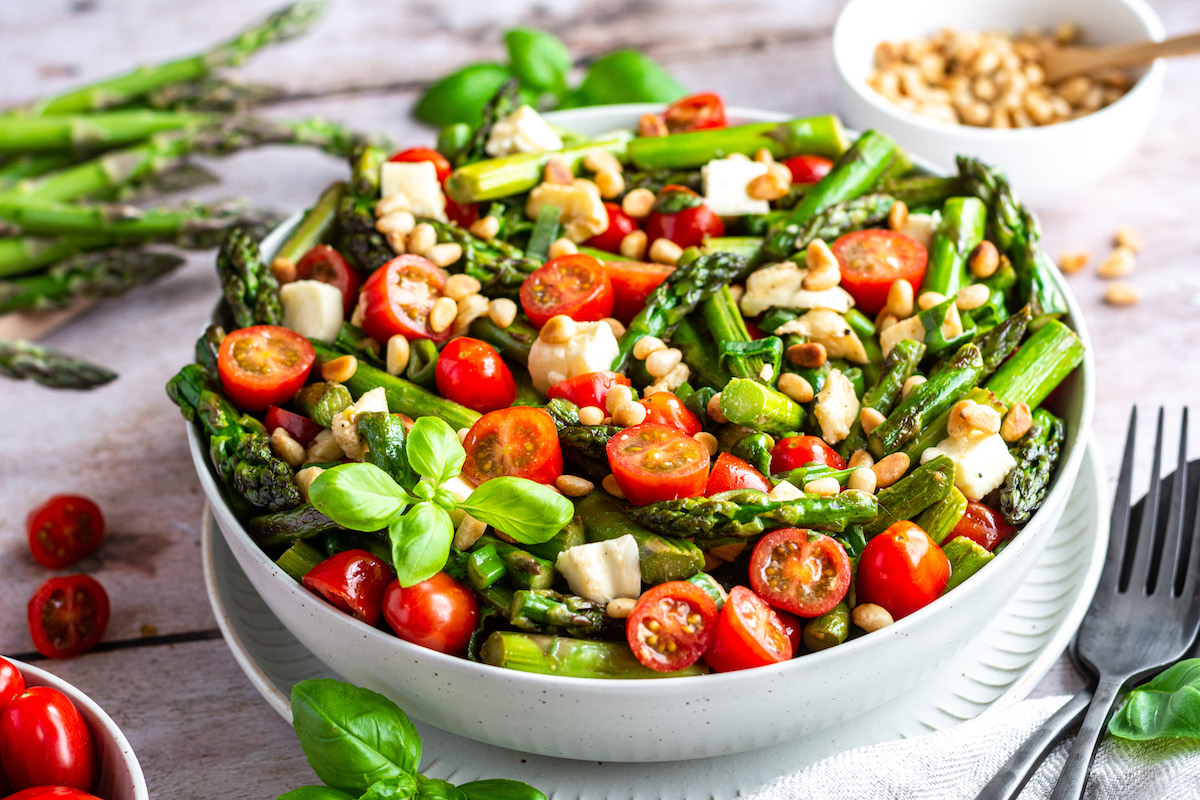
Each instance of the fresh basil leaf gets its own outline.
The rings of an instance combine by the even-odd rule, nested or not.
[[[504,40],[509,56],[511,70],[527,87],[551,93],[560,98],[566,92],[568,75],[571,68],[571,59],[566,47],[559,38],[545,31],[527,28],[512,28],[505,35]]]
[[[392,545],[392,555],[397,579],[402,587],[410,587],[433,576],[444,567],[448,558],[453,534],[453,525],[447,512],[439,506],[423,501],[415,505],[403,516],[393,522],[389,528]]]
[[[499,477],[484,482],[464,501],[459,504],[458,508],[475,518],[502,531],[519,542],[535,544],[547,541],[562,529],[571,519],[574,513],[574,506],[569,500],[546,485],[518,477]]]
[[[293,724],[309,764],[323,782],[335,788],[361,793],[377,781],[408,776],[417,770],[421,757],[421,740],[416,728],[405,714],[389,699],[375,692],[333,679],[315,679],[298,682],[290,693]]]
[[[350,463],[336,466],[321,473],[309,488],[309,499],[314,507],[341,526],[357,531],[374,531],[386,527],[403,512],[413,498],[398,485],[383,469],[368,463]]]
[[[408,434],[407,453],[409,460],[413,467],[420,475],[430,479],[435,485],[439,485],[447,480],[460,474],[465,460],[465,452],[456,432],[444,421],[438,418],[426,416],[417,419]]]
[[[1110,720],[1108,728],[1110,733],[1121,738],[1137,740],[1151,740],[1165,738],[1200,738],[1200,659],[1193,658],[1179,662],[1136,689],[1130,692],[1123,707]]]
[[[671,102],[683,96],[687,91],[671,75],[655,62],[640,52],[629,50],[619,50],[595,60],[589,68],[581,85],[573,97],[573,105],[597,105],[634,102]]]
[[[430,779],[420,785],[416,797],[420,800],[467,800],[466,795],[451,783],[438,779]]]
[[[461,122],[473,125],[478,125],[483,108],[496,92],[513,75],[509,69],[497,63],[475,63],[467,66],[440,80],[428,89],[413,109],[414,116],[425,123],[439,127]]]
[[[355,800],[355,795],[323,785],[311,785],[298,788],[279,796],[276,800]]]
[[[418,788],[416,779],[411,775],[402,775],[397,777],[380,780],[370,786],[361,796],[358,800],[410,800],[418,795]]]
[[[546,795],[537,789],[522,782],[504,779],[483,779],[459,785],[458,789],[466,796],[467,800],[547,800]]]

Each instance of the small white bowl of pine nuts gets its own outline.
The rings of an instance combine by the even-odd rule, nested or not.
[[[877,128],[893,136],[902,146],[952,172],[956,154],[967,154],[1004,168],[1023,199],[1036,203],[1066,197],[1096,182],[1133,152],[1151,124],[1162,88],[1165,66],[1161,61],[1141,70],[1128,70],[1046,85],[1039,63],[1041,48],[1061,44],[1106,44],[1163,38],[1162,24],[1143,0],[934,0],[850,0],[840,15],[833,33],[833,53],[838,76],[839,103],[847,125],[858,129]]]

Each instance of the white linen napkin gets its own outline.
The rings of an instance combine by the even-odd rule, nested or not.
[[[1068,699],[1060,696],[1024,701],[1005,709],[991,711],[953,728],[918,737],[845,751],[775,781],[749,795],[750,800],[853,800],[864,799],[911,800],[972,800],[1028,735]],[[1200,800],[1200,740],[1192,739],[1133,742],[1105,736],[1097,754],[1084,797],[1092,800]],[[1020,800],[1038,800],[1050,797],[1071,740],[1057,746],[1023,790]]]

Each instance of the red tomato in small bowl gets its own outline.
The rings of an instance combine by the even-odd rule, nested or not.
[[[790,171],[793,183],[810,184],[818,182],[830,172],[834,163],[829,159],[820,156],[804,154],[787,158],[782,162]]]
[[[387,586],[383,596],[383,617],[399,638],[443,653],[460,654],[465,650],[477,623],[479,611],[474,593],[443,572],[438,572],[434,576],[411,587],[402,587],[397,579]]]
[[[303,280],[316,280],[334,286],[342,292],[344,312],[347,316],[351,313],[358,300],[358,291],[361,281],[358,272],[350,266],[344,257],[336,250],[328,245],[318,244],[303,255],[296,265],[297,278]]]
[[[612,283],[614,291],[614,299],[613,316],[627,325],[644,307],[648,297],[675,269],[671,265],[634,261],[606,261],[602,263]]]
[[[16,666],[0,656],[0,712],[18,695],[25,689],[25,681],[23,676]]]
[[[702,588],[685,581],[669,581],[654,586],[639,597],[626,623],[627,641],[635,656],[643,665],[660,672],[671,672],[690,666],[700,659],[711,643],[714,635],[718,612],[715,602]]]
[[[74,563],[94,552],[100,545],[105,533],[105,522],[99,507],[88,498],[68,495],[55,495],[27,515],[27,535],[31,553],[38,563],[50,569],[61,569]]]
[[[22,790],[35,787],[60,786],[87,791],[95,785],[98,764],[93,741],[85,720],[67,696],[52,687],[35,686],[28,688],[10,702],[0,715],[0,762],[13,789]]]
[[[663,424],[645,423],[624,430],[612,437],[606,445],[606,451],[613,475],[619,487],[629,501],[637,506],[665,500],[701,495],[707,482],[710,456],[704,445],[677,428]]]
[[[727,126],[725,106],[721,97],[714,93],[697,93],[674,101],[664,111],[663,118],[669,132],[672,133],[723,128]]]
[[[442,350],[435,365],[435,380],[439,393],[446,398],[479,412],[483,413],[510,406],[516,398],[517,390],[515,380],[510,370],[494,347],[480,340],[465,336],[452,339]]]
[[[847,464],[840,454],[818,436],[800,435],[785,438],[779,441],[772,450],[770,466],[772,473],[781,473],[816,462],[838,470],[847,469]]]
[[[636,221],[624,212],[620,204],[606,201],[604,205],[608,215],[608,225],[605,230],[584,242],[585,246],[613,253],[620,253],[620,245],[625,236],[638,228]]]
[[[841,286],[852,296],[860,310],[872,317],[886,305],[888,291],[895,280],[906,280],[917,293],[922,283],[928,259],[928,251],[921,243],[912,237],[896,231],[879,229],[865,229],[845,234],[834,242],[830,249],[840,265]]]
[[[272,405],[267,408],[264,418],[264,425],[269,433],[278,428],[283,428],[294,440],[303,445],[307,446],[323,429],[321,425],[300,414]]]
[[[463,475],[471,484],[478,485],[492,478],[506,476],[520,477],[546,484],[553,484],[562,473],[563,460],[556,429],[553,421],[544,410],[526,407],[512,407],[489,412],[474,423],[463,442],[466,453]]]
[[[969,501],[966,510],[953,530],[944,540],[943,545],[953,539],[960,536],[970,539],[990,552],[1002,541],[1016,532],[1016,528],[1006,522],[999,512],[986,505],[973,501]]]
[[[548,399],[563,398],[580,408],[591,406],[605,408],[608,393],[616,385],[632,386],[629,378],[617,372],[605,371],[583,374],[566,379],[549,387],[546,393]]]
[[[553,258],[526,278],[520,289],[520,302],[532,324],[540,328],[552,317],[562,314],[576,321],[596,321],[611,316],[613,309],[613,286],[600,261],[586,254],[574,253]]]
[[[647,411],[644,422],[667,425],[677,428],[690,436],[702,432],[702,425],[695,415],[691,412],[677,396],[669,392],[657,392],[638,401]]]
[[[645,229],[650,243],[659,238],[665,238],[684,248],[701,246],[707,237],[719,237],[725,234],[724,222],[706,204],[700,203],[673,213],[667,213],[657,210],[653,211],[647,219]],[[674,192],[696,195],[691,190],[677,186],[664,187],[663,194]],[[661,194],[656,207],[664,200]]]
[[[850,560],[844,549],[837,541],[826,535],[796,528],[783,528],[768,532],[756,543],[751,555],[749,570],[750,585],[754,592],[773,606],[805,618],[817,617],[833,608],[844,598],[849,587],[852,568]]]
[[[221,383],[233,404],[244,411],[262,411],[268,406],[276,406],[291,399],[308,378],[316,355],[311,344],[300,334],[277,325],[255,325],[234,331],[225,337],[217,353],[217,371],[221,376]]]
[[[704,658],[707,664],[716,671],[724,672],[769,665],[789,660],[794,655],[789,635],[778,615],[766,602],[745,586],[735,585],[730,591],[729,596],[719,613],[714,640]]]
[[[707,496],[737,489],[753,489],[768,492],[772,489],[770,482],[752,465],[740,458],[722,451],[718,456],[711,469],[704,493]]]
[[[436,333],[429,327],[428,316],[446,281],[445,273],[430,261],[418,255],[406,254],[392,259],[373,272],[364,283],[361,293],[364,311],[362,325],[365,332],[380,343],[385,343],[394,335],[402,335],[409,339],[429,339],[440,342],[451,336],[452,326]]]
[[[110,615],[110,600],[102,585],[87,575],[71,575],[52,578],[43,583],[35,592],[27,604],[27,622],[36,650],[47,658],[65,658],[79,655],[93,649],[102,640]]]
[[[372,626],[377,625],[382,612],[383,593],[392,577],[392,571],[384,561],[365,550],[353,549],[337,553],[321,562],[304,576],[302,582],[305,587],[323,598],[337,608]]]
[[[443,184],[452,172],[451,164],[441,153],[434,149],[422,146],[416,146],[397,152],[389,158],[390,162],[430,162],[434,165],[438,182]]]
[[[859,561],[856,585],[858,603],[874,603],[883,607],[897,620],[927,605],[941,595],[949,581],[950,569],[948,559],[937,544],[917,525],[909,521],[898,521],[867,542]]]

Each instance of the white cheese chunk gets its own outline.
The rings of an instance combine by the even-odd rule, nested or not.
[[[561,138],[536,110],[527,105],[523,105],[511,114],[497,122],[493,127],[485,147],[487,154],[493,158],[517,153],[553,151],[563,149],[563,143]]]
[[[767,213],[770,209],[769,201],[751,198],[747,191],[748,184],[755,178],[767,173],[767,166],[763,163],[742,159],[713,159],[701,168],[705,203],[716,215],[725,217]]]
[[[882,353],[885,358],[889,355],[893,348],[901,341],[907,339],[918,341],[924,341],[925,329],[918,316],[913,316],[886,328],[880,333],[880,341]]]
[[[805,336],[810,341],[824,345],[829,358],[843,358],[856,363],[865,363],[869,360],[862,342],[841,314],[829,309],[820,308],[809,311],[798,319],[793,319],[776,329],[775,334],[780,335],[795,333]]]
[[[619,351],[618,343],[609,325],[603,322],[577,322],[575,336],[565,343],[549,343],[540,338],[532,344],[528,360],[528,368],[535,388],[543,393],[552,385],[568,378],[588,373],[609,370]]]
[[[283,326],[305,337],[332,343],[340,330],[344,316],[344,309],[342,291],[333,285],[314,280],[300,280],[281,285],[279,292],[280,302],[283,309]]]
[[[917,240],[927,249],[931,246],[933,238],[941,222],[941,213],[936,211],[931,214],[909,214],[901,232]]]
[[[921,456],[921,462],[925,463],[940,455],[948,456],[955,464],[955,486],[970,500],[978,501],[1001,485],[1016,463],[1003,439],[997,434],[985,434],[976,430],[965,437],[946,437],[935,446],[925,450]]]
[[[638,544],[632,535],[627,534],[615,539],[589,543],[572,547],[560,553],[555,566],[566,580],[573,593],[596,602],[607,603],[617,598],[636,598],[640,595],[641,579]]]
[[[446,490],[459,502],[465,502],[475,488],[460,475],[450,478],[439,487]],[[449,512],[452,523],[457,527],[467,515],[457,507]]]
[[[377,411],[385,413],[389,411],[385,390],[381,387],[376,387],[363,394],[359,400],[334,416],[331,426],[333,437],[348,458],[357,461],[364,461],[369,448],[366,443],[360,436],[357,429],[357,416],[361,413]]]
[[[859,417],[860,404],[851,381],[836,368],[828,373],[823,388],[815,397],[814,412],[821,429],[822,438],[829,444],[835,444],[846,438],[854,421]]]
[[[798,499],[805,494],[798,487],[786,480],[780,480],[768,493],[768,498],[773,501],[782,502]]]
[[[578,179],[570,184],[541,183],[532,190],[527,198],[525,210],[528,217],[534,220],[538,219],[542,208],[548,205],[558,208],[561,212],[559,220],[564,229],[564,235],[573,242],[581,243],[607,229],[609,222],[608,213],[598,189],[593,182]]]
[[[446,199],[437,176],[436,168],[432,162],[385,162],[381,168],[381,196],[386,197],[396,194],[400,194],[407,198],[409,209],[414,216],[432,218],[442,221],[447,221],[446,210]]]
[[[771,307],[801,309],[826,308],[843,314],[855,305],[850,294],[838,285],[824,290],[806,290],[802,288],[802,282],[808,271],[792,262],[781,262],[756,271],[750,275],[745,284],[745,291],[740,301],[740,306],[745,316],[756,316]]]

